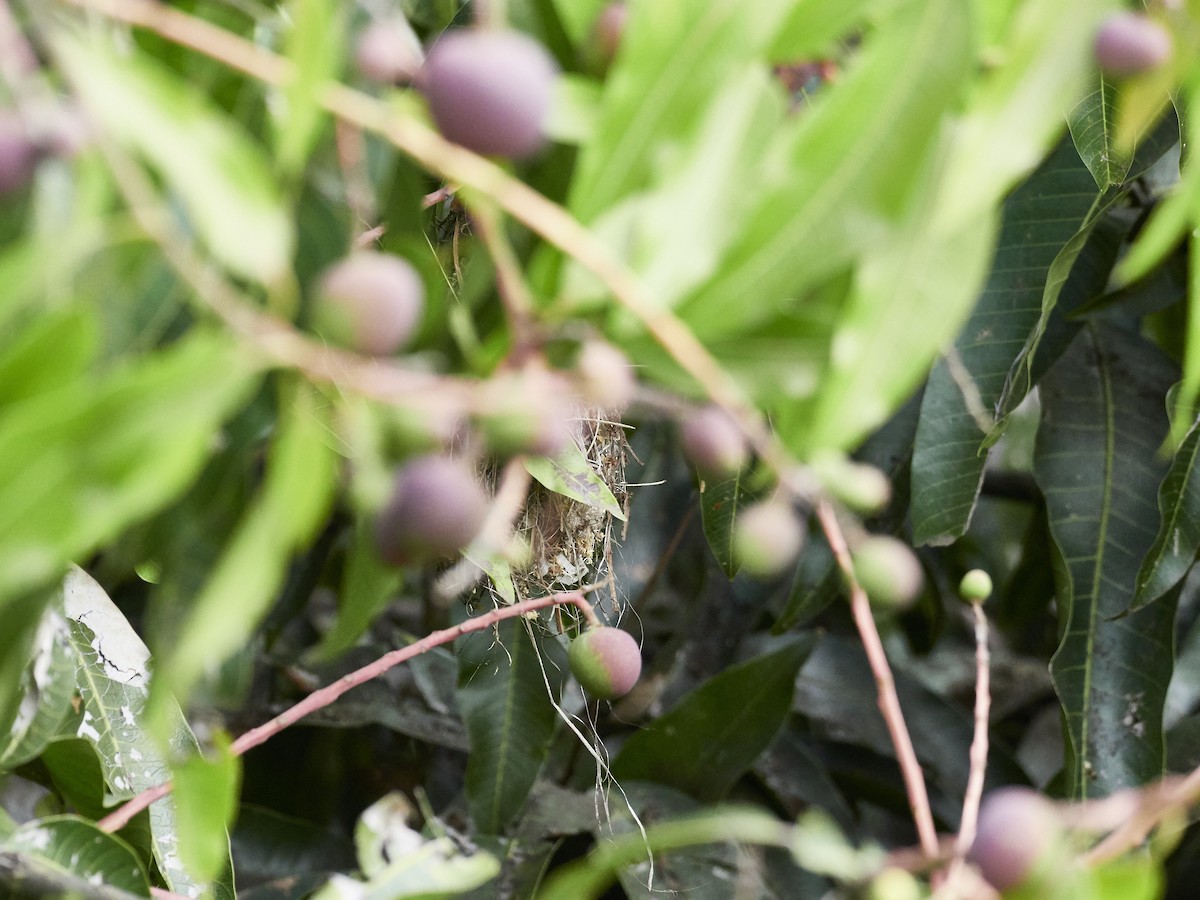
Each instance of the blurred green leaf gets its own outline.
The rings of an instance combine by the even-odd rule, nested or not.
[[[536,641],[521,622],[508,619],[491,632],[468,636],[464,642],[475,650],[464,649],[457,696],[470,741],[466,778],[467,800],[475,827],[484,834],[500,834],[523,806],[545,758],[556,720],[539,657],[550,645],[550,641]],[[479,658],[467,660],[479,648],[486,648]]]
[[[93,824],[77,817],[63,815],[25,823],[0,843],[0,859],[5,859],[3,882],[20,896],[95,896],[97,884],[113,890],[104,894],[104,898],[151,897],[147,874],[134,851],[119,838],[101,831]]]
[[[836,41],[851,34],[863,19],[898,4],[902,0],[849,0],[841,3],[804,2],[793,4],[768,51],[770,61],[778,63],[792,63],[816,59],[826,53],[837,52]]]
[[[400,570],[381,561],[375,549],[372,522],[363,518],[357,523],[352,535],[338,596],[338,616],[333,628],[325,634],[320,645],[311,651],[311,659],[322,661],[332,659],[353,645],[399,591],[402,576]]]
[[[336,80],[344,41],[344,8],[334,0],[293,0],[288,4],[289,26],[285,39],[285,57],[292,63],[295,75],[283,90],[283,108],[277,119],[275,140],[277,164],[286,176],[294,176],[302,170],[324,123],[324,113],[319,104],[318,92],[326,82]]]
[[[172,766],[177,831],[180,856],[191,875],[202,883],[209,882],[232,869],[229,833],[237,810],[241,773],[241,760],[230,753],[228,737],[221,735],[211,755],[192,755]]]
[[[133,522],[157,510],[183,490],[202,465],[220,422],[245,398],[254,372],[242,352],[227,338],[199,331],[168,349],[115,367],[111,372],[75,380],[61,389],[8,408],[0,417],[0,607],[13,596],[57,578],[69,560],[82,558]]]
[[[90,310],[74,308],[49,313],[36,319],[26,328],[19,331],[15,342],[0,353],[0,416],[4,407],[58,389],[65,388],[82,376],[95,358],[98,340],[95,317]],[[46,365],[52,358],[54,365]]]
[[[708,110],[711,99],[730,78],[738,75],[770,38],[783,12],[780,4],[763,0],[684,0],[670,4],[633,4],[621,51],[607,77],[594,139],[581,149],[568,207],[584,222],[590,222],[621,199],[650,185],[663,170],[662,153],[692,135]],[[571,22],[577,15],[564,17],[569,32],[579,28]]]
[[[611,767],[616,779],[653,781],[675,787],[705,801],[721,798],[767,746],[772,742],[790,709],[797,674],[817,641],[814,635],[805,635],[788,640],[782,647],[757,658],[729,667],[681,699],[674,707],[634,734],[623,744]]]
[[[328,511],[337,478],[337,457],[331,447],[326,405],[308,383],[292,381],[282,393],[279,425],[273,444],[264,485],[243,518],[199,596],[193,602],[173,646],[163,653],[155,682],[183,703],[196,682],[241,649],[266,612],[283,583],[292,554],[311,541]]]
[[[210,251],[238,276],[269,282],[285,274],[290,263],[294,240],[291,224],[261,148],[230,118],[213,106],[208,98],[140,52],[119,59],[99,42],[60,32],[53,41],[59,60],[89,111],[110,136],[143,157],[182,199],[194,227]]]
[[[972,65],[968,13],[963,3],[935,0],[928,3],[902,3],[867,36],[850,71],[780,132],[763,168],[769,178],[756,186],[755,202],[719,270],[680,310],[683,317],[702,339],[741,332],[770,319],[781,301],[794,301],[867,251],[886,250],[900,225],[918,183],[913,170],[925,171],[926,159],[938,142],[940,120],[951,107]]]
[[[1162,776],[1163,766],[1162,708],[1173,661],[1173,604],[1157,604],[1122,618],[1133,592],[1139,564],[1155,538],[1160,516],[1153,500],[1166,467],[1157,451],[1168,429],[1162,402],[1146,402],[1146,396],[1162,397],[1176,376],[1173,365],[1153,346],[1131,333],[1093,324],[1081,331],[1070,349],[1041,380],[1042,415],[1033,470],[1047,504],[1051,532],[1063,563],[1059,592],[1064,632],[1050,669],[1064,710],[1069,741],[1069,790],[1076,799],[1100,796]]]

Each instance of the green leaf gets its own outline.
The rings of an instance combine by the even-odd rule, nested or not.
[[[283,394],[280,416],[264,485],[238,527],[199,596],[195,598],[174,645],[162,654],[156,682],[183,703],[197,681],[245,646],[249,636],[260,623],[282,585],[292,555],[312,539],[330,507],[337,474],[337,457],[330,445],[326,409],[317,393],[308,384],[296,381]]]
[[[98,342],[97,323],[91,310],[75,308],[49,313],[34,320],[29,326],[18,333],[16,341],[0,355],[0,408],[58,389],[64,388],[83,375],[95,358]],[[54,365],[46,365],[49,359],[54,359]]]
[[[81,569],[72,569],[63,584],[63,606],[68,621],[70,642],[75,658],[79,708],[66,722],[62,734],[86,740],[95,749],[110,800],[122,801],[171,779],[168,763],[144,724],[150,684],[149,650],[102,588]],[[180,860],[175,801],[169,796],[153,802],[149,810],[152,850],[159,869],[173,892],[181,893],[202,888]],[[199,749],[178,705],[167,702],[165,744],[178,749]],[[213,884],[222,896],[228,892]]]
[[[1082,330],[1070,349],[1042,379],[1040,390],[1043,414],[1035,451],[1034,474],[1046,500],[1051,533],[1061,558],[1060,609],[1064,622],[1061,642],[1050,667],[1064,712],[1069,743],[1068,788],[1078,800],[1145,783],[1162,775],[1164,762],[1162,708],[1172,667],[1174,604],[1159,603],[1122,618],[1134,589],[1139,564],[1154,540],[1160,515],[1152,500],[1166,467],[1157,451],[1167,432],[1167,418],[1160,402],[1147,402],[1147,397],[1162,397],[1176,377],[1173,366],[1158,349],[1132,333],[1095,325]]]
[[[180,493],[195,476],[210,451],[212,439],[223,419],[242,401],[253,382],[253,371],[245,356],[225,337],[198,332],[168,348],[100,375],[90,375],[48,395],[31,398],[0,413],[0,609],[11,597],[57,579],[70,560],[82,558],[133,522],[156,511]]]
[[[401,572],[395,567],[384,564],[375,549],[372,523],[364,518],[356,524],[352,542],[348,551],[338,597],[338,616],[333,628],[326,633],[319,646],[311,650],[311,659],[315,661],[328,661],[352,646],[396,595],[401,585]]]
[[[590,222],[623,197],[648,187],[664,169],[663,153],[675,150],[693,134],[720,88],[733,74],[740,73],[770,39],[783,11],[780,4],[763,0],[684,0],[670,4],[633,4],[620,53],[607,76],[595,139],[582,148],[572,185],[569,207],[583,222]],[[569,31],[577,30],[569,15],[567,25]]]
[[[68,630],[61,602],[51,602],[44,611],[36,633],[29,662],[21,679],[18,713],[9,730],[7,743],[0,745],[0,770],[10,770],[38,756],[59,732],[70,711],[76,683],[76,660],[68,636]]]
[[[1097,196],[1091,212],[1073,237],[1065,244],[1048,272],[1040,317],[1028,335],[1010,370],[1007,383],[997,405],[997,424],[987,438],[989,445],[999,439],[1006,425],[1006,420],[1029,392],[1045,362],[1047,354],[1041,344],[1052,324],[1060,292],[1086,246],[1091,232],[1106,221],[1103,217],[1124,195],[1118,190],[1112,189]],[[1173,117],[1168,117],[1136,151],[1127,178],[1139,177],[1176,142],[1178,126]]]
[[[294,239],[291,224],[261,148],[200,91],[137,51],[121,58],[95,40],[59,33],[54,42],[58,59],[93,118],[115,140],[144,158],[182,200],[193,226],[213,255],[238,276],[270,283],[285,274],[290,263]]]
[[[1200,426],[1194,424],[1173,456],[1169,468],[1158,489],[1159,529],[1153,545],[1144,558],[1137,577],[1136,590],[1129,608],[1133,611],[1157,600],[1184,578],[1200,550]]]
[[[734,556],[733,538],[734,526],[739,511],[749,502],[753,501],[754,495],[750,494],[742,476],[738,476],[718,482],[701,482],[700,509],[704,534],[721,568],[729,578],[734,578],[740,566]]]
[[[938,143],[942,117],[949,111],[972,67],[968,8],[953,0],[936,0],[926,3],[903,3],[867,37],[851,70],[781,132],[764,172],[778,174],[760,184],[753,207],[717,274],[681,307],[681,314],[701,339],[723,337],[764,323],[780,303],[794,304],[804,293],[842,270],[860,255],[888,247],[909,208],[912,194],[923,179],[913,177],[914,170],[925,172],[925,161]],[[747,292],[753,292],[754,303],[746,302]]]
[[[227,872],[232,872],[229,833],[237,810],[241,773],[241,760],[230,753],[228,739],[223,735],[218,737],[214,753],[210,756],[193,755],[172,767],[178,838],[180,855],[190,874],[200,882],[208,882]]]
[[[331,0],[294,0],[289,4],[290,24],[285,40],[285,56],[292,64],[295,75],[283,90],[283,109],[276,123],[277,162],[285,175],[294,176],[302,170],[324,123],[324,113],[319,103],[318,93],[326,83],[337,79],[344,39],[344,18],[341,5]]]
[[[901,0],[848,0],[840,3],[804,2],[794,4],[780,28],[769,51],[769,60],[779,63],[792,63],[818,58],[827,51],[836,56],[836,41],[852,32],[859,23],[873,13],[885,12]]]
[[[965,224],[954,235],[937,235],[930,222],[920,215],[903,229],[903,234],[862,262],[834,334],[828,366],[807,421],[793,422],[784,439],[806,457],[824,449],[849,450],[889,417],[912,392],[938,352],[952,337],[986,276],[997,225],[990,216]]]
[[[1129,170],[1133,158],[1115,144],[1116,100],[1116,87],[1101,74],[1095,87],[1071,111],[1068,123],[1074,145],[1101,191],[1123,183]]]
[[[23,896],[94,896],[98,884],[115,890],[114,898],[151,896],[147,874],[135,852],[123,840],[99,830],[94,824],[77,817],[64,815],[31,821],[20,826],[0,844],[0,869],[6,872],[5,883]]]
[[[565,496],[592,508],[603,510],[623,522],[627,517],[610,489],[578,446],[572,440],[563,451],[554,459],[538,456],[525,457],[524,464],[530,475],[551,492]]]
[[[789,640],[777,650],[728,668],[686,695],[676,706],[634,734],[623,745],[612,765],[613,775],[618,779],[653,781],[675,787],[705,801],[722,797],[774,738],[790,710],[796,676],[817,641],[812,634]]]
[[[499,835],[522,807],[545,759],[556,720],[538,655],[550,647],[550,641],[535,641],[521,622],[507,620],[493,632],[467,637],[463,650],[464,659],[457,696],[470,741],[466,778],[467,798],[472,820],[481,833]],[[466,660],[481,647],[486,649],[478,659]]]
[[[950,355],[936,364],[924,392],[912,463],[912,512],[915,544],[946,543],[965,533],[979,489],[986,457],[980,451],[1013,362],[1014,342],[1019,347],[1039,320],[1050,271],[1062,248],[1083,228],[1096,195],[1089,175],[1069,141],[1064,141],[1033,175],[1005,202],[1002,225],[991,270],[978,302],[956,340]]]

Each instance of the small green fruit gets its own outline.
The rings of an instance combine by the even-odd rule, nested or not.
[[[738,516],[734,524],[733,547],[735,561],[746,574],[758,577],[768,577],[778,574],[791,565],[801,551],[804,540],[803,526],[791,506],[781,501],[766,501],[746,508]]]
[[[599,699],[610,699],[622,696],[630,691],[640,676],[642,662],[640,650],[636,641],[631,635],[621,629],[605,626],[591,627],[572,641],[567,652],[572,673],[588,694]]]
[[[965,600],[972,603],[982,603],[992,594],[993,585],[990,575],[982,569],[974,569],[967,572],[962,578],[959,585],[959,594]]]
[[[924,574],[919,562],[910,548],[898,539],[883,535],[872,535],[859,543],[852,552],[855,576],[873,604],[879,609],[902,609],[908,607],[919,595],[924,585]]]

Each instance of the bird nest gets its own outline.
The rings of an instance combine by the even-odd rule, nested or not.
[[[518,597],[527,597],[597,581],[610,568],[613,525],[612,504],[609,499],[593,495],[590,502],[584,502],[535,483],[516,529],[529,548],[528,564],[514,574]],[[618,508],[625,511],[628,496],[625,480],[625,459],[628,448],[624,425],[605,418],[598,410],[589,410],[575,421],[574,440],[591,469],[607,487]]]

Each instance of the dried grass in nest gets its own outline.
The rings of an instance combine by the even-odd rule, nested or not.
[[[551,491],[535,483],[516,530],[529,548],[528,565],[513,574],[519,599],[598,581],[610,568],[614,518],[607,512]],[[628,446],[624,426],[619,422],[604,418],[600,410],[588,408],[575,420],[574,439],[592,467],[607,485],[623,509],[627,503],[627,488],[625,480],[625,463]]]

